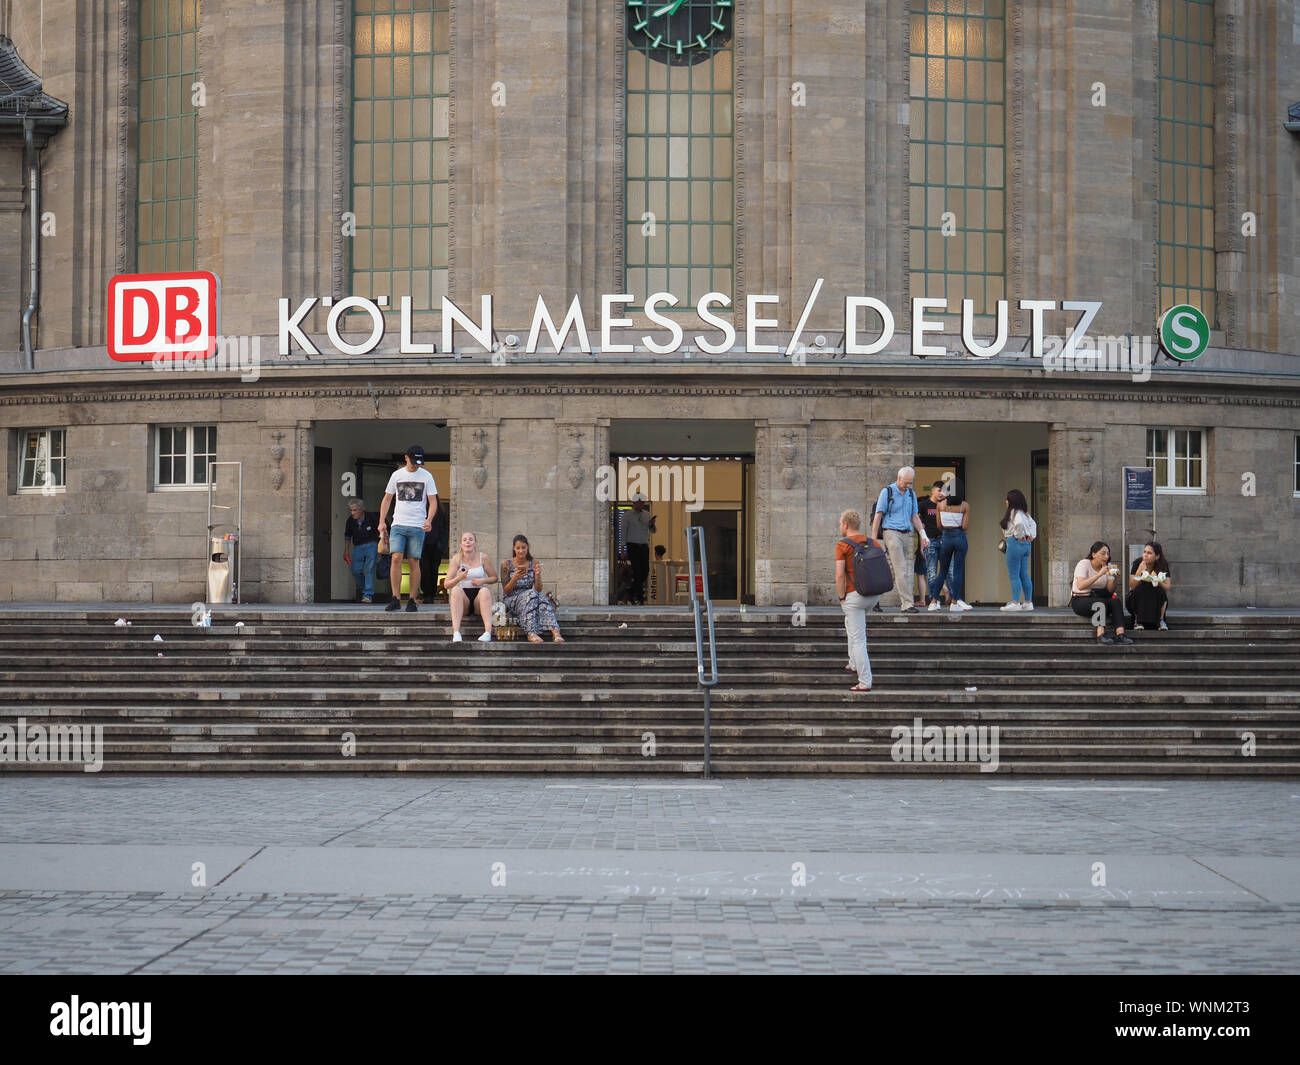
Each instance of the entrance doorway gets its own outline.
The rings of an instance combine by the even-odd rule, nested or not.
[[[318,510],[314,539],[317,602],[356,602],[359,594],[348,565],[343,561],[344,530],[348,517],[348,499],[361,498],[366,512],[378,512],[390,475],[402,464],[405,448],[417,443],[426,453],[425,469],[433,476],[439,494],[439,508],[450,508],[450,434],[444,422],[403,420],[317,421],[314,432],[317,455],[315,504]],[[389,596],[388,581],[375,579],[376,599]],[[328,455],[328,461],[321,462],[321,451]]]
[[[647,605],[670,605],[687,601],[690,594],[686,547],[686,528],[697,526],[703,528],[710,594],[715,603],[754,603],[753,546],[754,425],[748,421],[613,421],[610,432],[610,465],[615,476],[610,507],[610,603],[628,601],[627,573],[620,573],[626,545],[627,517],[635,494],[645,495],[655,522],[650,535],[650,564],[644,590]]]
[[[1047,511],[1047,482],[1044,467],[1037,467],[1035,456],[1041,452],[1045,456],[1048,446],[1048,425],[1041,423],[950,422],[919,425],[915,433],[916,488],[920,494],[935,480],[943,480],[944,472],[952,471],[962,481],[971,512],[967,531],[968,548],[964,569],[966,602],[993,606],[1010,600],[1010,585],[1004,556],[996,550],[1001,534],[999,523],[1005,511],[1006,493],[1013,488],[1024,492],[1040,529],[1030,564],[1036,602],[1048,591],[1043,579],[1044,563],[1034,560],[1047,558],[1047,530],[1043,518]],[[1042,477],[1041,490],[1036,487],[1035,477]]]

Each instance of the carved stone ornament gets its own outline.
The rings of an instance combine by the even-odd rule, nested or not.
[[[578,489],[585,478],[585,473],[580,463],[585,451],[582,444],[582,431],[573,429],[570,433],[572,440],[564,451],[569,462],[569,466],[566,472],[569,483],[574,490]]]

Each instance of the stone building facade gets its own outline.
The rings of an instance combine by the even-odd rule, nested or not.
[[[962,456],[976,513],[968,565],[974,600],[1004,601],[1008,578],[993,548],[1005,490],[1042,478],[1041,602],[1065,603],[1071,567],[1094,538],[1120,544],[1120,467],[1147,465],[1153,432],[1198,434],[1179,456],[1194,483],[1157,495],[1154,529],[1177,568],[1180,600],[1206,605],[1289,605],[1300,568],[1300,263],[1300,138],[1283,128],[1287,104],[1300,98],[1300,4],[1203,0],[971,1],[1004,42],[978,105],[985,110],[978,181],[968,155],[952,227],[965,232],[973,189],[983,190],[982,234],[997,242],[996,290],[1010,301],[1009,339],[1000,355],[977,360],[963,349],[958,291],[934,331],[913,337],[917,266],[945,223],[932,216],[930,158],[952,160],[963,112],[944,111],[948,155],[919,153],[918,72],[953,71],[915,54],[933,25],[952,56],[948,0],[738,0],[708,13],[724,25],[730,82],[710,90],[728,187],[726,263],[736,344],[710,356],[691,337],[720,334],[688,312],[682,348],[661,356],[640,339],[665,334],[638,303],[613,310],[635,324],[610,334],[633,352],[601,350],[601,297],[628,291],[642,216],[629,210],[639,176],[630,77],[658,78],[632,63],[640,5],[588,0],[459,0],[395,5],[435,25],[434,156],[446,152],[432,265],[434,301],[413,314],[413,342],[437,345],[437,354],[403,355],[391,306],[381,344],[360,357],[329,348],[324,306],[301,318],[321,354],[284,342],[280,303],[357,293],[357,226],[371,234],[383,219],[358,216],[358,48],[394,5],[356,0],[279,4],[240,0],[46,0],[41,6],[0,0],[0,28],[52,97],[69,103],[68,125],[41,150],[40,300],[32,362],[24,353],[30,158],[15,138],[0,139],[0,231],[13,237],[0,261],[0,600],[190,602],[205,592],[207,492],[159,484],[159,426],[216,426],[216,460],[243,463],[243,600],[300,603],[352,593],[339,556],[343,492],[321,490],[364,458],[389,460],[413,440],[445,459],[456,528],[472,528],[502,557],[515,530],[526,529],[566,605],[610,602],[610,504],[596,492],[601,470],[622,455],[740,454],[752,469],[741,508],[742,597],[761,605],[832,602],[835,519],[846,506],[865,511],[899,465]],[[171,2],[195,43],[191,197],[193,266],[221,277],[221,334],[261,354],[256,375],[115,362],[107,354],[109,281],[138,271],[142,259],[143,15]],[[1187,35],[1213,40],[1204,92],[1206,289],[1214,300],[1208,349],[1192,364],[1158,359],[1146,381],[1124,372],[1049,370],[1032,356],[1027,300],[1099,302],[1090,336],[1148,337],[1169,305],[1161,254],[1195,254],[1188,230],[1166,240],[1161,226],[1195,194],[1162,189],[1162,168],[1186,115],[1167,125],[1163,80],[1196,81],[1170,59]],[[595,350],[523,351],[540,296],[557,321],[577,296]],[[875,297],[894,315],[894,340],[867,356],[846,350],[844,307],[850,297]],[[494,296],[494,351],[458,328],[450,352],[440,344],[439,292],[477,320],[482,294]],[[31,431],[62,432],[59,484],[25,484],[24,448]],[[1045,313],[1044,332],[1065,334],[1079,314]],[[790,357],[785,354],[813,288],[819,292]],[[748,351],[746,325],[762,316],[754,338],[782,353]],[[979,308],[980,344],[995,332],[990,304]],[[995,273],[968,257],[948,274]],[[918,339],[947,353],[918,358]]]

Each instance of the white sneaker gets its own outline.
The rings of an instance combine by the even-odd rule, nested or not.
[[[461,632],[457,631],[453,633],[452,642],[462,642],[462,637]]]
[[[967,611],[974,610],[972,606],[963,600],[958,599],[957,603],[962,611]]]
[[[949,611],[952,613],[960,613],[964,611],[962,607],[956,600],[950,604]]]
[[[492,636],[490,632],[485,631],[478,639],[479,642],[491,642]]]
[[[935,612],[941,610],[941,603],[937,600],[932,600],[927,609],[930,612]]]
[[[1018,602],[1010,602],[1000,608],[1002,612],[1019,612],[1021,609],[1021,604]]]
[[[1034,605],[1030,600],[1021,604],[1021,611],[1034,611]]]

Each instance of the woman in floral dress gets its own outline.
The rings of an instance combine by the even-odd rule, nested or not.
[[[549,629],[554,642],[563,642],[553,605],[542,589],[541,564],[531,556],[528,539],[519,533],[512,541],[512,558],[502,561],[501,572],[505,607],[508,614],[518,618],[530,642],[542,642],[541,632]]]

